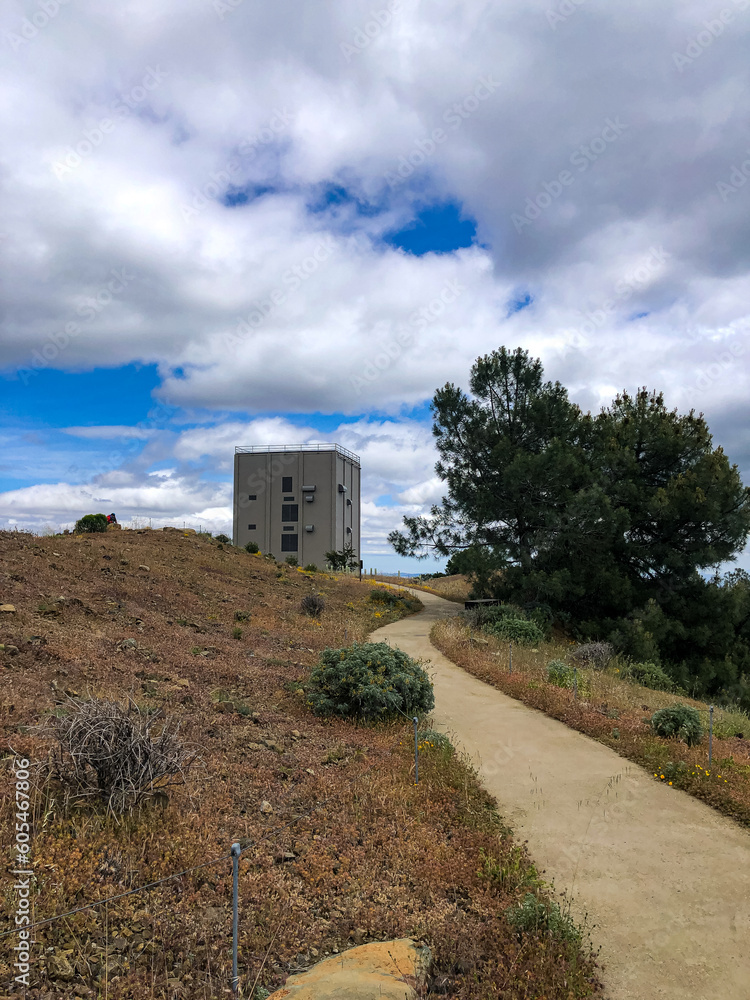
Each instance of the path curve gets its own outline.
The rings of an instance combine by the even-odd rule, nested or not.
[[[425,605],[424,611],[372,632],[370,641],[388,641],[413,657],[431,661],[425,667],[433,677],[436,706],[432,714],[436,730],[451,733],[455,745],[469,754],[486,789],[497,799],[499,809],[558,891],[574,895],[573,913],[588,912],[595,947],[600,946],[607,1000],[750,1000],[750,832],[684,792],[664,786],[607,747],[526,706],[462,670],[430,644],[429,632],[436,619],[457,614],[459,605],[423,591],[411,590]]]

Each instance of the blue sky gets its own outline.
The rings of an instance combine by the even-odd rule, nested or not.
[[[0,522],[42,530],[72,523],[93,506],[106,505],[127,522],[202,524],[218,532],[231,527],[230,465],[235,445],[335,441],[362,456],[365,565],[410,568],[388,548],[386,534],[441,499],[428,402],[447,380],[466,388],[473,360],[501,346],[526,348],[584,409],[597,410],[622,389],[659,388],[670,406],[704,412],[717,442],[750,480],[748,340],[748,108],[732,96],[747,92],[749,20],[739,10],[698,59],[681,57],[715,8],[701,0],[687,9],[677,0],[635,9],[624,0],[575,6],[551,18],[547,0],[443,4],[439,13],[400,3],[376,23],[365,0],[340,0],[312,9],[293,4],[216,6],[203,0],[140,0],[103,9],[95,0],[64,6],[37,33],[22,32],[28,4],[9,0],[0,13],[9,71],[0,110],[4,136],[0,264],[4,278],[0,337]]]
[[[80,366],[82,370],[30,369],[0,371],[3,389],[0,411],[0,428],[10,439],[0,460],[0,493],[66,480],[70,485],[89,484],[102,477],[102,466],[110,467],[113,454],[121,468],[141,465],[148,474],[167,469],[174,473],[175,462],[169,456],[148,461],[147,444],[152,437],[214,428],[227,421],[252,423],[259,415],[279,419],[288,429],[300,428],[299,443],[314,430],[321,440],[336,440],[336,432],[343,426],[379,416],[371,406],[359,413],[326,412],[298,413],[279,408],[275,411],[188,409],[163,404],[158,391],[162,383],[158,365],[135,362],[114,367]],[[382,236],[381,244],[418,257],[431,253],[447,254],[476,243],[476,222],[464,216],[457,202],[445,202],[420,208],[409,223]],[[415,572],[442,569],[445,559],[420,561],[399,558],[381,544],[363,552],[367,565]],[[204,456],[183,461],[188,470],[199,470],[203,482],[228,487],[232,477],[227,470],[214,469]],[[398,488],[382,480],[366,498],[386,507],[398,507]],[[415,405],[401,407],[400,416],[424,424],[430,420],[429,399]],[[87,494],[102,504],[116,504],[116,495],[105,488]],[[325,198],[328,205],[352,201],[341,187]],[[130,515],[138,519],[149,518],[156,524],[170,519],[155,516],[145,507]],[[52,527],[70,526],[71,521],[57,518],[52,510],[44,523]],[[199,526],[200,513],[192,517],[184,513],[172,520]],[[234,196],[223,200],[229,208],[245,205],[249,198]],[[516,297],[507,304],[512,311],[529,299]],[[358,213],[369,217],[373,211],[355,202]],[[229,461],[234,450],[227,446],[224,458]],[[236,444],[265,443],[238,439]],[[298,443],[292,432],[288,443]]]

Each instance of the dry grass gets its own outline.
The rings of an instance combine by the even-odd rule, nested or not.
[[[655,780],[672,782],[745,825],[750,825],[750,720],[745,713],[716,708],[714,714],[713,769],[708,768],[708,704],[688,697],[650,689],[619,678],[622,666],[616,658],[606,672],[578,668],[580,698],[575,701],[573,691],[547,682],[546,666],[552,659],[564,660],[575,644],[561,638],[530,649],[514,644],[512,654],[513,674],[509,673],[509,643],[498,638],[472,632],[461,616],[441,620],[432,627],[431,639],[440,650],[462,668],[513,697],[593,737],[657,775]],[[678,741],[658,738],[648,723],[654,711],[677,702],[700,709],[705,729],[704,740],[693,749]]]
[[[466,577],[462,575],[457,575],[434,579],[424,584],[413,582],[407,578],[380,575],[369,579],[379,582],[395,584],[425,591],[455,602],[462,604],[468,599],[471,589],[471,585]]]
[[[533,873],[530,861],[505,828],[467,763],[424,742],[418,786],[413,783],[413,745],[409,723],[367,728],[314,718],[306,705],[303,687],[322,648],[364,640],[372,630],[394,619],[395,613],[368,600],[370,583],[352,577],[305,573],[183,533],[119,532],[89,537],[48,537],[0,534],[0,602],[16,606],[0,620],[4,760],[8,769],[13,753],[43,762],[49,745],[34,728],[73,698],[132,699],[145,715],[160,710],[180,724],[186,745],[199,745],[204,766],[182,787],[174,787],[116,820],[100,802],[66,803],[62,789],[51,779],[33,790],[34,915],[39,920],[215,860],[222,861],[36,930],[31,996],[126,998],[212,998],[227,991],[230,967],[231,888],[230,843],[240,840],[240,966],[242,982],[274,990],[292,972],[354,943],[408,935],[429,942],[436,959],[430,990],[457,998],[564,999],[597,993],[594,955],[568,944],[554,946],[538,934],[520,940],[503,915],[525,892],[521,884],[486,875],[513,869]],[[319,620],[299,611],[302,597],[322,593],[326,606]],[[0,965],[0,993],[13,974],[4,948]],[[4,830],[12,830],[12,806],[6,795],[0,810]],[[10,880],[5,880],[6,915],[16,906]],[[9,835],[5,840],[5,862],[11,860]]]

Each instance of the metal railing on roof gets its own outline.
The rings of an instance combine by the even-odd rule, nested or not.
[[[307,452],[334,451],[359,465],[360,457],[335,443],[321,443],[319,444],[273,445],[236,446],[234,454],[249,453],[270,453]]]

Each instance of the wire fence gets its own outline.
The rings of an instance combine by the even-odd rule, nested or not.
[[[230,985],[234,995],[240,995],[239,958],[239,863],[243,855],[269,841],[341,796],[340,788],[334,793],[253,841],[243,844],[236,842],[232,843],[230,850],[216,857],[165,876],[134,888],[86,903],[61,913],[25,924],[23,930],[29,933],[84,912],[114,903],[176,881],[197,871],[230,861],[232,865],[232,972]],[[419,716],[410,717],[397,708],[398,712],[412,724],[414,733],[414,755],[415,785],[419,784]],[[343,783],[343,787],[349,787],[361,781],[380,765],[374,761],[365,770]],[[0,941],[19,934],[19,927],[0,932]],[[13,978],[2,985],[3,992],[13,989],[18,983],[18,977]],[[403,737],[389,748],[391,753],[403,742]],[[38,940],[28,941],[28,950],[39,944]],[[107,956],[105,951],[105,968],[107,961]],[[426,713],[422,721],[428,718]]]

